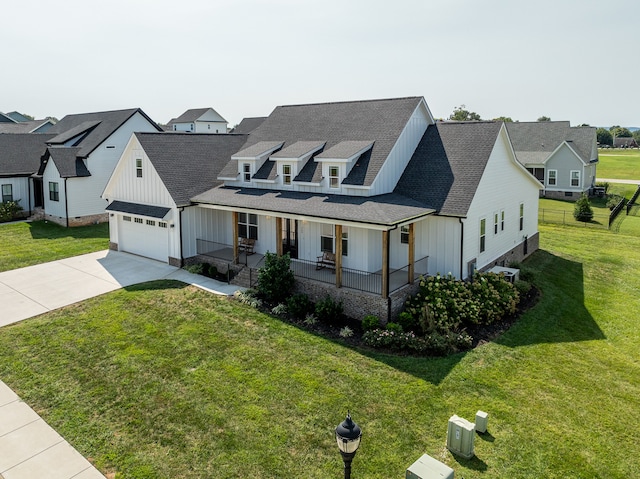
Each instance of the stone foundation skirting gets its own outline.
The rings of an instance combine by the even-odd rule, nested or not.
[[[118,251],[118,243],[112,242],[110,240],[109,245],[109,250],[116,251]]]
[[[70,227],[83,226],[107,222],[109,217],[107,213],[101,213],[103,214],[89,215],[80,217],[68,218],[68,226]],[[65,227],[67,226],[67,219],[62,217],[45,214],[43,218],[44,220],[51,221]]]

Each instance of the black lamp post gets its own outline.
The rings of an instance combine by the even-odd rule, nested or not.
[[[344,461],[344,479],[350,479],[351,475],[351,463],[355,455],[360,444],[362,432],[360,428],[356,423],[352,421],[349,411],[346,418],[341,424],[336,427],[335,432],[337,443]]]

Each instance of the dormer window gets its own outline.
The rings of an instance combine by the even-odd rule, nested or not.
[[[142,178],[143,174],[142,173],[142,159],[138,158],[136,160],[136,177],[138,178]]]
[[[251,165],[248,163],[244,163],[243,166],[243,181],[246,182],[250,182],[251,180]]]
[[[291,166],[290,164],[286,164],[282,166],[283,180],[283,184],[286,185],[291,185],[292,177],[291,170]]]
[[[335,166],[330,166],[329,169],[329,187],[332,188],[339,188],[339,167]]]

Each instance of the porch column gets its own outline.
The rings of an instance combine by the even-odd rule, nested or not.
[[[281,217],[276,217],[276,252],[278,256],[282,256],[283,254],[283,248],[282,227],[282,221],[283,221]]]
[[[234,211],[232,213],[232,218],[233,240],[233,263],[238,265],[239,259],[238,236],[238,216],[239,218],[238,212]]]
[[[408,249],[408,284],[413,284],[414,279],[415,263],[415,244],[414,227],[414,223],[410,223],[408,227],[409,228]]]
[[[342,280],[342,225],[335,225],[335,269],[336,287],[340,288]]]
[[[384,299],[388,298],[389,292],[389,231],[386,230],[382,232],[382,274],[381,294]]]

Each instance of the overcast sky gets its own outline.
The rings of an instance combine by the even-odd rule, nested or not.
[[[637,1],[541,0],[523,2],[512,0],[240,0],[106,0],[24,0],[3,2],[0,8],[0,112],[19,111],[41,118],[47,116],[62,118],[66,114],[140,107],[154,120],[163,124],[190,108],[213,107],[233,126],[244,117],[268,115],[277,105],[414,96],[424,96],[435,118],[447,118],[456,106],[463,104],[486,120],[505,115],[520,121],[534,121],[543,115],[555,120],[570,120],[572,124],[640,126],[638,91],[640,68],[637,55],[640,33]]]

